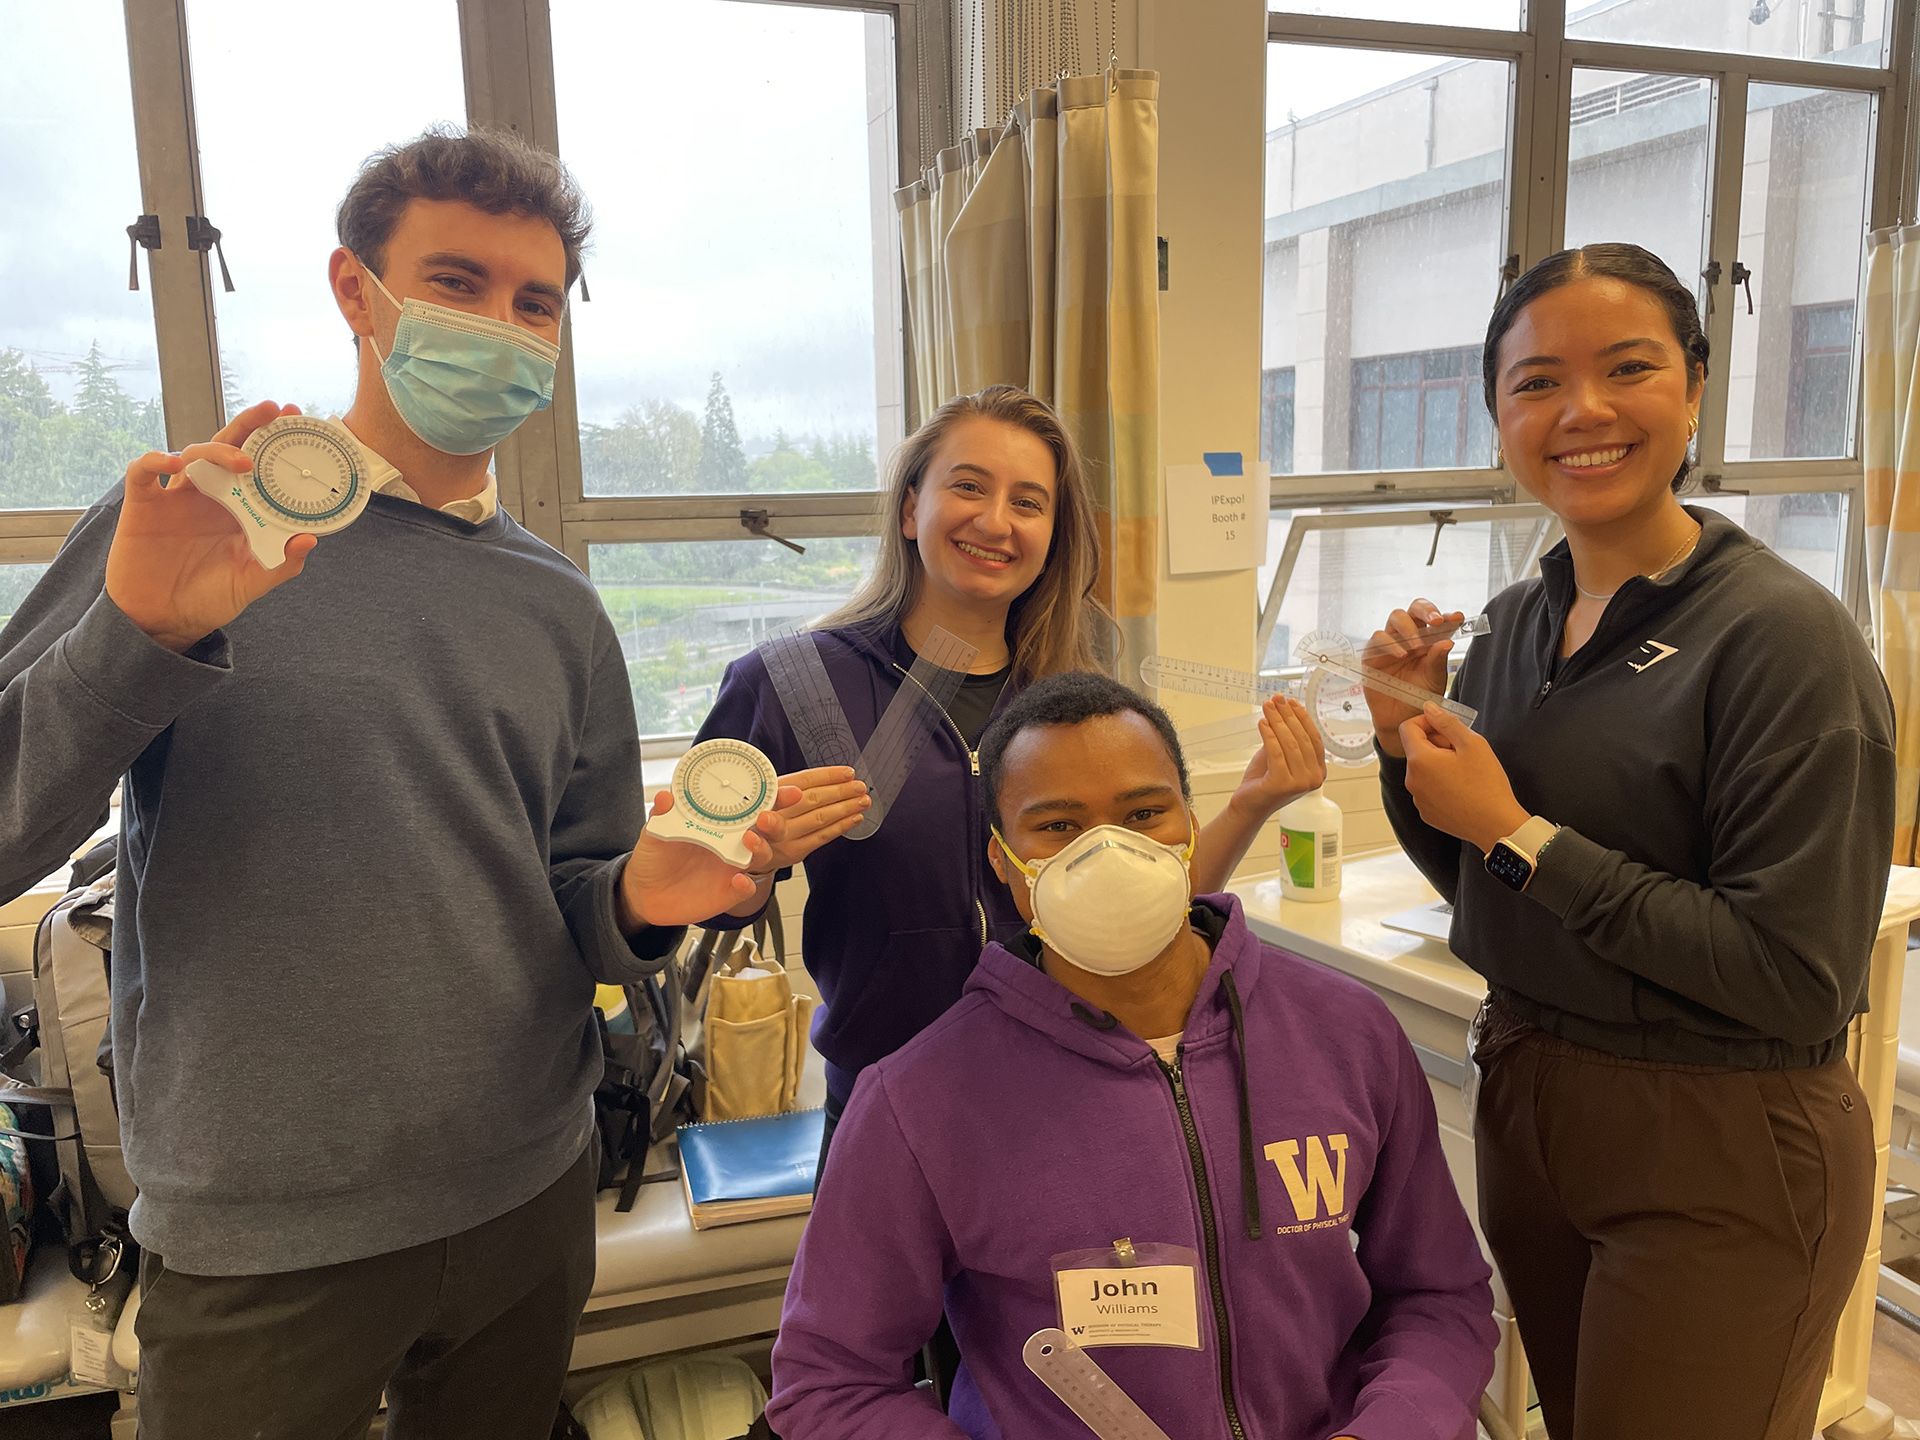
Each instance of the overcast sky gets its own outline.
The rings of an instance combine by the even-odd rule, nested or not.
[[[743,432],[871,432],[875,421],[865,16],[701,0],[552,0],[561,151],[583,185],[599,222],[586,265],[593,300],[573,314],[581,417],[604,422],[645,399],[667,399],[700,410],[712,370],[724,372]],[[216,297],[222,355],[247,396],[342,409],[351,393],[353,353],[325,282],[334,207],[369,152],[439,121],[463,121],[464,104],[454,0],[333,0],[321,5],[188,0],[205,211],[221,231],[237,291]],[[0,0],[0,28],[12,53],[41,61],[14,67],[0,98],[0,288],[8,297],[0,345],[24,349],[49,370],[82,355],[93,340],[126,366],[119,379],[140,397],[157,390],[149,295],[126,292],[127,226],[141,211],[119,0]],[[70,393],[70,377],[49,373],[57,394]]]

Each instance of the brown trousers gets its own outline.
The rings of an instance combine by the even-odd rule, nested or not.
[[[388,1440],[547,1440],[553,1430],[575,1331],[594,1277],[596,1159],[590,1151],[549,1188],[519,1207],[465,1232],[402,1250],[314,1269],[255,1276],[200,1276],[172,1270],[150,1250],[141,1256],[142,1307],[134,1324],[141,1346],[138,1401],[140,1440],[365,1440],[385,1390]]]
[[[1481,1224],[1510,1294],[1551,1440],[1809,1440],[1838,1322],[1864,1253],[1873,1205],[1874,1154],[1868,1107],[1844,1058],[1814,1070],[1759,1072],[1623,1060],[1534,1031],[1491,1058],[1479,1094],[1475,1130]]]

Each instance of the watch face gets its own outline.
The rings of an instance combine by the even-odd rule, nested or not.
[[[1510,888],[1518,891],[1524,889],[1531,877],[1534,867],[1527,859],[1502,841],[1497,842],[1485,860],[1486,869],[1497,879]]]
[[[709,741],[689,752],[675,772],[676,800],[683,800],[689,810],[710,822],[724,826],[744,826],[771,803],[778,782],[771,765],[757,749],[736,740]]]

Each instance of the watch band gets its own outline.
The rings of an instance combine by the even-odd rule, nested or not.
[[[1499,841],[1522,856],[1532,865],[1537,866],[1539,857],[1561,828],[1554,823],[1539,816],[1531,816],[1513,832]]]

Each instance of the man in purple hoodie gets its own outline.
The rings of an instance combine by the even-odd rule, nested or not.
[[[1497,1342],[1486,1266],[1443,1160],[1428,1083],[1392,1014],[1362,985],[1255,940],[1231,896],[1189,897],[1186,867],[1193,830],[1184,760],[1165,712],[1107,677],[1064,673],[1025,690],[986,733],[979,752],[989,812],[1001,820],[988,856],[1031,928],[1010,947],[988,946],[957,1004],[907,1046],[863,1071],[843,1119],[787,1291],[768,1419],[785,1440],[1086,1440],[1089,1428],[1026,1367],[1021,1350],[1035,1332],[1060,1325],[1175,1440],[1469,1440]],[[913,1356],[945,1308],[964,1359],[947,1414],[913,1380]]]

